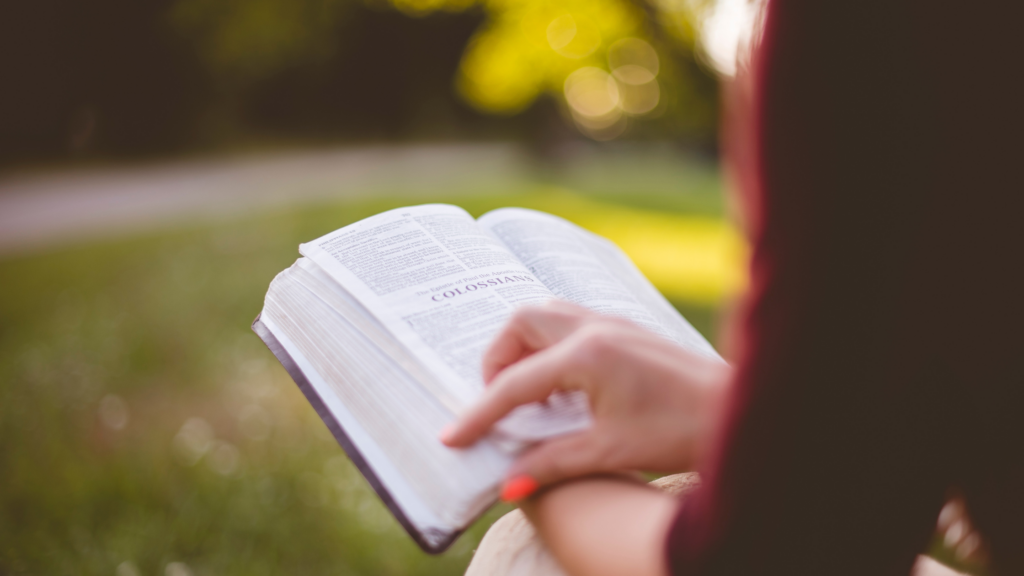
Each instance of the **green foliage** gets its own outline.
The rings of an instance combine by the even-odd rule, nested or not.
[[[628,119],[655,118],[671,132],[712,139],[715,130],[717,98],[715,84],[706,70],[695,65],[695,22],[701,2],[637,2],[622,0],[384,0],[364,3],[380,10],[382,4],[414,17],[478,9],[486,16],[464,49],[456,75],[448,80],[466,103],[487,115],[514,115],[523,112],[541,97],[550,97],[563,104],[564,116],[584,133],[601,140],[617,137],[626,127]],[[356,7],[365,9],[355,0],[177,0],[169,14],[171,24],[194,48],[213,77],[236,99],[251,85],[328,58],[337,50],[357,50],[364,54],[385,51],[396,42],[386,37],[375,38],[373,45],[345,46],[341,39],[359,25]],[[581,69],[617,74],[609,56],[617,42],[626,39],[639,40],[656,51],[651,78],[631,84],[621,74],[583,92],[581,99],[610,99],[610,105],[592,110],[573,99],[568,81]],[[352,77],[352,90],[374,89]]]
[[[244,82],[265,78],[298,62],[321,59],[329,55],[334,48],[336,25],[346,6],[346,0],[178,0],[169,14],[171,25],[191,40],[200,56],[211,70],[229,81]]]
[[[480,4],[480,0],[383,0],[404,13],[414,16],[424,16],[439,11],[457,12],[465,10],[476,5]]]
[[[605,51],[610,44],[624,37],[641,34],[642,14],[632,3],[619,0],[582,1],[578,0],[508,2],[497,0],[487,3],[488,21],[471,42],[463,58],[458,85],[462,94],[474,105],[487,112],[512,113],[520,111],[545,92],[561,93],[566,78],[576,69],[585,66],[605,67]]]

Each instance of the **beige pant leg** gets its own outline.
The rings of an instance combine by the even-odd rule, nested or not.
[[[523,513],[517,509],[501,517],[486,533],[472,559],[464,576],[565,576],[564,572],[544,545]]]
[[[501,518],[487,531],[468,568],[465,576],[566,576],[564,572],[542,542],[533,527],[520,510],[514,510]],[[664,477],[650,484],[669,493],[681,495],[697,487],[699,479],[695,472]]]

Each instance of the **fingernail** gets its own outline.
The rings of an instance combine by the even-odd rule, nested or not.
[[[500,499],[505,502],[515,502],[526,498],[533,494],[539,487],[539,483],[533,478],[527,475],[518,475],[506,481],[501,489]]]
[[[450,440],[456,428],[454,423],[449,423],[442,427],[438,434],[438,437],[441,442],[447,444]]]

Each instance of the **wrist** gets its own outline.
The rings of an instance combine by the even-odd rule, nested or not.
[[[581,477],[572,478],[540,487],[529,496],[516,503],[532,521],[535,514],[541,513],[544,507],[557,507],[563,501],[574,499],[580,494],[588,494],[598,490],[612,489],[631,486],[647,489],[647,483],[641,473],[628,471],[597,473]]]

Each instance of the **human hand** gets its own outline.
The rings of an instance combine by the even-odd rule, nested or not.
[[[466,447],[485,435],[495,423],[519,405],[546,400],[555,391],[581,390],[587,394],[594,420],[593,426],[585,431],[547,440],[526,451],[513,465],[502,498],[515,501],[529,495],[537,486],[588,474],[626,470],[675,471],[691,469],[719,413],[718,407],[730,370],[726,363],[694,354],[626,320],[605,316],[565,302],[552,302],[540,307],[525,307],[517,311],[484,356],[483,371],[488,386],[480,401],[442,434],[442,442],[453,447]]]

